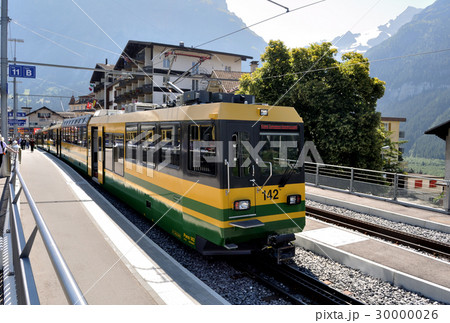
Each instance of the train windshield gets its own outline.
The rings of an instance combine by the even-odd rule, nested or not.
[[[260,142],[265,142],[259,154],[265,165],[260,168],[263,175],[268,175],[270,172],[270,162],[272,165],[272,175],[283,175],[287,169],[294,169],[298,167],[297,162],[300,152],[300,134],[296,132],[260,132]]]

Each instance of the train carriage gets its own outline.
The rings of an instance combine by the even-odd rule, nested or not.
[[[78,124],[78,138],[73,133],[74,121],[64,121],[61,132],[61,157],[91,177],[149,219],[186,244],[206,255],[229,254],[247,254],[264,248],[274,252],[279,261],[291,257],[294,251],[291,241],[295,238],[293,233],[301,231],[305,224],[305,191],[303,166],[297,162],[303,145],[303,121],[294,109],[289,107],[270,107],[261,105],[218,102],[125,113],[106,113],[89,118]]]
[[[60,146],[58,142],[59,135],[61,126],[61,124],[56,124],[58,125],[53,125],[40,131],[36,133],[36,145],[41,148],[56,155],[58,154],[58,149]]]
[[[86,115],[78,117],[64,120],[56,136],[58,142],[60,147],[59,153],[59,157],[65,161],[77,170],[87,174],[88,170],[88,140],[87,131],[88,123],[92,115]]]

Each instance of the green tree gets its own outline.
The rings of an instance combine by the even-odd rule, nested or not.
[[[383,167],[383,171],[387,172],[398,173],[404,173],[405,163],[403,160],[402,152],[398,149],[399,145],[406,143],[407,141],[394,142],[389,138],[392,132],[385,130],[384,126],[380,125],[379,131],[383,133],[382,134],[384,138],[384,144],[382,148]]]
[[[283,94],[287,92],[294,81],[294,75],[292,74],[291,59],[289,49],[280,41],[269,41],[266,51],[260,58],[263,63],[262,67],[258,69],[252,74],[244,74],[241,79],[240,88],[240,93],[250,93],[256,97],[257,102],[264,102],[272,105],[278,101],[277,105],[289,105],[290,101],[288,100],[279,100]]]
[[[377,100],[384,95],[384,82],[370,77],[368,60],[358,53],[349,53],[342,56],[342,63],[333,58],[337,52],[330,43],[314,44],[307,48],[297,48],[288,50],[281,41],[271,41],[263,57],[264,65],[251,76],[243,77],[239,92],[256,95],[257,101],[272,104],[294,106],[305,122],[305,139],[313,141],[325,163],[380,170],[383,164],[381,154],[384,137],[379,131],[380,115],[375,109]]]

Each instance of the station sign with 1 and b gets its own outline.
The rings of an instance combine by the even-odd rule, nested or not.
[[[36,78],[36,66],[22,65],[9,65],[9,77],[31,78]]]
[[[16,117],[21,118],[26,117],[26,113],[24,112],[16,112]],[[14,116],[14,113],[11,111],[8,112],[8,117],[11,118]]]

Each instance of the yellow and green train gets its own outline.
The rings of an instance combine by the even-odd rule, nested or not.
[[[279,261],[292,257],[295,252],[291,242],[295,239],[294,233],[302,231],[305,224],[305,191],[303,166],[298,161],[303,145],[303,121],[294,108],[223,102],[171,107],[126,113],[108,110],[99,111],[93,116],[85,116],[66,120],[61,124],[42,130],[36,134],[38,146],[56,155],[85,175],[91,177],[136,210],[181,241],[205,255],[234,254],[249,254],[257,250],[265,249],[271,251]]]

